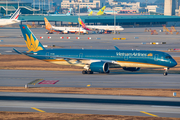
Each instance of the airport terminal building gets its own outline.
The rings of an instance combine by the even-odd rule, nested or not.
[[[168,26],[180,26],[180,17],[178,16],[173,16],[155,15],[116,15],[116,22],[115,24],[124,27],[153,27],[165,25]],[[19,19],[24,21],[31,22],[38,22],[38,24],[40,24],[44,25],[44,17],[45,17],[51,22],[55,22],[53,23],[57,26],[62,26],[66,25],[73,26],[78,26],[78,16],[20,16]],[[84,23],[85,23],[88,25],[114,25],[114,19],[114,15],[107,15],[105,16],[80,16],[80,17]]]

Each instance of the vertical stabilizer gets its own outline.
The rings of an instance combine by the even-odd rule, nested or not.
[[[51,25],[47,19],[48,18],[44,17],[45,24],[45,28],[48,30],[52,30],[52,26]]]
[[[97,14],[98,15],[103,15],[104,13],[104,11],[106,7],[105,5],[103,8],[101,8]]]
[[[87,10],[89,11],[86,11],[90,13],[92,10],[87,4]]]
[[[54,13],[54,14],[58,14],[58,12],[60,7],[59,5],[57,9]]]
[[[67,13],[66,15],[69,16],[71,15],[72,8],[70,8]]]
[[[20,12],[20,11],[19,7],[11,17],[10,19],[14,19],[17,20],[19,16]]]
[[[91,30],[91,29],[86,27],[86,26],[80,18],[78,18],[79,24],[86,30],[92,31]]]
[[[34,35],[31,30],[26,26],[28,25],[19,25],[21,30],[24,37],[24,39],[26,43],[28,50],[28,52],[36,52],[40,50],[44,50],[44,47],[43,46],[39,41]]]

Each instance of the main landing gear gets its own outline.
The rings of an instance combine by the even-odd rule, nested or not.
[[[83,69],[82,74],[93,74],[93,71],[84,70]]]
[[[164,72],[163,75],[166,76],[168,75],[168,72],[169,68],[164,68]]]

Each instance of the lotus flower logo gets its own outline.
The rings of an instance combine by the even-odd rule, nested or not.
[[[154,54],[150,53],[146,56],[154,56],[152,55]]]
[[[29,39],[29,37],[26,33],[26,41],[25,41],[27,46],[29,50],[28,52],[32,51],[35,52],[40,51],[38,50],[43,50],[43,48],[39,46],[39,41],[38,40],[34,40],[33,35],[32,37],[32,33]]]

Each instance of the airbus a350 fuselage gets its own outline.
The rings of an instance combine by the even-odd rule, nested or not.
[[[43,46],[29,29],[26,25],[20,25],[21,30],[28,48],[28,51],[22,53],[16,50],[15,51],[20,54],[24,54],[28,56],[56,64],[67,65],[72,65],[83,66],[86,70],[82,71],[83,74],[91,74],[94,72],[105,73],[109,73],[109,68],[123,68],[124,70],[133,71],[137,71],[141,68],[139,67],[158,68],[164,68],[165,70],[164,75],[168,75],[167,74],[168,69],[177,65],[176,61],[168,54],[164,52],[157,51],[139,50],[119,50],[115,45],[115,50],[109,50],[87,49],[45,49]]]

